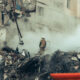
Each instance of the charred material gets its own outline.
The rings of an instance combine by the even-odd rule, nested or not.
[[[15,50],[8,48],[9,49],[8,51],[5,47],[4,49],[1,50],[5,50],[0,52],[0,72],[1,70],[0,74],[2,75],[1,79],[2,77],[2,80],[3,80],[4,77],[4,80],[8,79],[9,80],[27,80],[25,79],[32,80],[51,80],[49,74],[52,73],[62,73],[79,72],[80,70],[80,54],[75,52],[67,52],[59,51],[59,50],[55,52],[52,56],[51,58],[50,55],[44,55],[46,56],[38,55],[37,56],[30,58],[29,56],[25,56],[20,53],[20,51],[17,55],[15,51]]]
[[[18,53],[18,51],[11,48],[7,46],[6,46],[2,48],[2,51],[4,51],[8,53],[13,52],[14,53]]]
[[[56,51],[54,55],[52,57],[50,63],[50,72],[57,73],[66,73],[75,72],[79,72],[80,70],[80,62],[78,57],[76,56],[79,55],[80,57],[80,54],[75,52],[68,52]]]
[[[39,62],[39,58],[37,57],[33,57],[35,58],[31,58],[29,61],[19,68],[19,70],[28,74],[31,75],[39,71],[38,70],[38,69],[40,65]]]

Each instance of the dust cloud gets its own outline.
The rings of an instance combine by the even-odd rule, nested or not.
[[[61,4],[61,8],[58,2],[55,3],[59,5],[57,6],[53,5],[45,6],[42,10],[41,15],[39,14],[40,12],[39,13],[38,9],[36,13],[31,13],[31,17],[28,18],[24,17],[23,18],[18,20],[18,22],[21,32],[23,36],[24,45],[22,46],[19,45],[20,50],[24,48],[28,50],[29,51],[31,52],[29,53],[36,54],[39,50],[39,44],[41,37],[44,37],[46,39],[47,43],[47,45],[45,53],[49,53],[49,54],[54,52],[55,50],[60,49],[58,50],[69,51],[73,51],[77,50],[78,52],[80,45],[79,46],[80,42],[79,43],[80,36],[80,27],[78,23],[77,25],[77,19],[74,17],[65,13],[64,9],[63,9]],[[17,46],[19,42],[18,35],[15,23],[12,23],[10,20],[11,26],[9,27],[7,27],[7,41],[9,46],[15,49]],[[26,22],[23,20],[26,19]],[[59,2],[61,1],[62,2],[61,0]]]

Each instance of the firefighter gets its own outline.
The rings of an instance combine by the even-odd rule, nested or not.
[[[45,50],[46,46],[46,42],[45,38],[42,38],[39,45],[40,49],[40,54],[42,54]]]

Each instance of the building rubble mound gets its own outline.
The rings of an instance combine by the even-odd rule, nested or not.
[[[76,52],[66,52],[58,50],[51,55],[47,54],[43,56],[44,55],[36,55],[33,57],[27,57],[27,56],[25,57],[21,54],[16,52],[16,51],[10,48],[6,48],[8,49],[2,49],[0,52],[0,80],[27,80],[25,79],[32,80],[51,80],[50,75],[50,73],[75,73],[80,71],[80,53]]]

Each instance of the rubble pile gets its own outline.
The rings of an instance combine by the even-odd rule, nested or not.
[[[12,49],[8,47],[4,47],[0,52],[0,74],[2,74],[2,76],[0,75],[1,76],[0,80],[22,80],[23,75],[21,75],[23,74],[19,72],[22,72],[18,70],[19,68],[29,61],[30,57],[27,56],[29,55],[25,56],[24,56],[15,50]]]
[[[43,56],[41,55],[37,55],[31,58],[30,59],[30,55],[26,56],[26,57],[22,54],[21,53],[16,51],[17,50],[13,50],[13,49],[8,47],[4,47],[0,52],[0,66],[1,64],[0,69],[0,75],[1,73],[0,77],[1,76],[0,80],[27,80],[25,79],[34,80],[37,78],[38,78],[42,80],[43,77],[41,77],[47,74],[48,75],[50,75],[46,73],[48,73],[49,66],[48,62],[49,62],[48,58],[51,56],[47,55]]]
[[[55,52],[51,59],[50,64],[50,70],[51,68],[50,72],[57,73],[68,73],[73,72],[71,73],[79,72],[80,70],[80,53],[72,52],[67,52],[59,51],[59,50]]]
[[[35,55],[35,56],[31,58],[32,57],[26,56],[26,57],[19,52],[17,54],[17,51],[12,49],[8,47],[7,48],[3,48],[1,52],[0,50],[0,80],[27,80],[25,79],[32,80],[51,80],[49,74],[52,73],[61,73],[78,72],[80,71],[80,54],[75,52],[67,52],[59,51],[59,50],[54,53],[53,54],[52,56],[48,55]]]
[[[43,62],[46,61],[44,62],[48,62],[44,64],[44,68],[42,68],[42,72],[39,74],[41,75],[39,80],[53,80],[51,79],[50,78],[49,74],[52,73],[73,73],[80,72],[80,53],[76,52],[66,52],[58,50],[56,51],[55,51],[51,57],[50,56],[50,60],[48,56],[47,58],[46,56],[47,60],[43,60]]]
[[[30,54],[28,52],[27,56],[23,53],[24,54],[20,54],[22,53],[15,50],[13,50],[13,49],[8,47],[4,47],[0,52],[0,76],[1,76],[0,80],[26,80],[26,78],[30,80],[36,79],[34,78],[37,76],[38,76],[43,72],[45,72],[42,70],[45,70],[44,65],[45,63],[46,65],[45,55],[44,57],[39,55],[38,55],[34,57],[30,58]]]
[[[80,53],[76,52],[66,52],[58,50],[54,52],[50,58],[49,57],[45,57],[48,59],[44,60],[43,59],[43,63],[44,61],[48,63],[44,63],[44,68],[42,68],[42,72],[39,74],[41,75],[39,80],[51,80],[49,74],[52,73],[73,73],[80,72]]]

